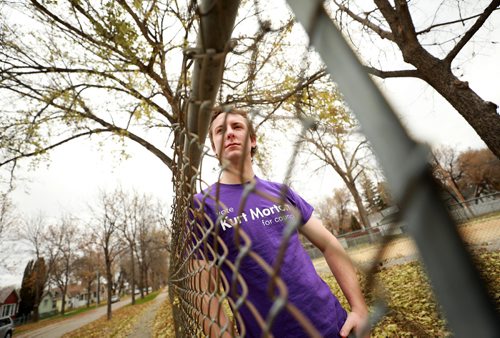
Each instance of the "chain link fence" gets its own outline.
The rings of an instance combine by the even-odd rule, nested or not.
[[[319,337],[320,333],[305,313],[288,299],[290,281],[283,280],[281,274],[288,247],[300,224],[299,217],[290,217],[283,230],[281,242],[274,250],[274,258],[270,260],[256,253],[258,246],[240,226],[241,218],[228,225],[224,215],[225,206],[217,192],[205,190],[212,182],[204,182],[199,165],[210,151],[204,144],[205,129],[200,134],[200,125],[209,123],[207,117],[216,98],[189,97],[183,113],[189,118],[182,119],[175,129],[174,184],[170,273],[170,299],[173,307],[176,335],[180,337],[207,336],[215,337],[248,336],[250,330],[248,318],[252,318],[250,325],[257,326],[263,336],[272,336],[271,331],[279,314],[286,313],[309,337]],[[409,162],[402,168],[399,162],[389,170],[395,194],[404,215],[369,229],[366,233],[358,232],[339,237],[351,257],[366,274],[365,289],[375,294],[369,324],[374,325],[389,311],[384,294],[376,292],[375,275],[379,266],[391,257],[407,259],[417,255],[417,247],[425,262],[437,293],[452,326],[459,336],[466,336],[471,330],[468,326],[472,325],[483,336],[490,336],[499,326],[494,324],[496,315],[470,262],[463,244],[456,234],[456,228],[445,211],[436,206],[437,194],[425,169],[427,156],[423,148],[410,142],[401,142],[393,154],[382,153],[382,163],[395,161],[389,157],[399,154]],[[254,272],[266,277],[266,292],[270,306],[268,313],[262,313],[249,297],[253,287],[251,274],[243,275],[240,268],[249,260],[258,268]],[[241,216],[251,193],[277,205],[284,205],[286,189],[271,197],[259,190],[255,181],[251,181],[236,202],[239,206],[237,214]],[[382,116],[386,113],[375,109],[380,103],[380,110],[390,110],[375,97],[373,105],[368,98],[365,103]],[[221,235],[225,227],[232,227],[233,235],[231,248]],[[276,218],[297,214],[293,207],[286,207],[288,214],[276,207]],[[463,281],[459,289],[447,294],[450,279]],[[353,76],[356,91],[364,91],[358,85],[368,82],[367,78]],[[314,7],[306,11],[313,22],[321,22]],[[207,214],[207,205],[216,206],[216,219]],[[396,130],[400,125],[388,118],[389,127],[383,130]],[[297,147],[288,166],[289,174],[295,165]],[[303,123],[303,132],[313,125],[297,116],[297,121]],[[310,34],[319,33],[325,26],[309,27]],[[198,53],[197,60],[213,57],[213,53]],[[188,119],[196,114],[203,115],[199,124]],[[380,130],[372,130],[368,136],[376,138]],[[479,215],[479,209],[470,207],[474,216]],[[348,66],[343,70],[351,75],[355,73]],[[319,254],[312,249],[308,253],[314,258]],[[485,212],[497,207],[484,205]],[[405,138],[404,133],[396,132],[396,137]],[[460,212],[456,209],[454,217],[460,219]],[[339,50],[347,49],[342,45],[334,45]],[[457,299],[456,294],[464,294],[463,299]],[[194,104],[198,109],[188,110]],[[466,317],[468,323],[459,323]],[[402,256],[403,246],[407,252]],[[364,105],[358,110],[366,110]]]
[[[401,219],[399,207],[393,206],[372,214],[369,216],[372,226],[368,229],[358,230],[338,235],[337,237],[346,249],[366,245],[379,243],[384,236],[395,235],[402,237],[408,236],[405,226],[404,220]],[[479,240],[471,234],[471,231],[466,231],[462,228],[469,225],[472,221],[479,222],[484,218],[484,223],[488,223],[488,216],[495,217],[496,214],[500,214],[500,194],[499,192],[467,200],[463,203],[455,203],[446,205],[450,215],[456,222],[463,239],[466,243],[477,244],[484,242]],[[495,227],[492,230],[487,224],[477,231],[483,233],[481,237],[490,239],[489,242],[500,241],[500,236]],[[311,253],[312,256],[318,256],[314,253]]]

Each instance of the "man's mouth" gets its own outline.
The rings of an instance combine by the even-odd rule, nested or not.
[[[237,146],[240,144],[238,143],[231,143],[225,146],[226,149],[232,146]]]

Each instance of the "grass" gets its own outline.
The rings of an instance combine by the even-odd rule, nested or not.
[[[112,320],[107,320],[106,316],[101,317],[101,318],[63,336],[64,338],[97,337],[114,337],[118,338],[123,337],[127,337],[132,331],[144,312],[151,305],[151,301],[155,299],[158,295],[160,291],[156,291],[149,294],[142,299],[137,299],[135,305],[130,304],[112,312]]]
[[[24,324],[17,326],[15,330],[14,335],[18,335],[23,332],[32,331],[49,325],[60,322],[77,315],[96,309],[96,305],[92,305],[89,307],[81,307],[67,312],[63,315],[57,314],[41,319],[35,323],[30,323]],[[99,307],[105,306],[107,304],[102,302]]]
[[[381,294],[388,304],[389,309],[382,321],[378,323],[372,331],[371,338],[380,337],[447,337],[452,336],[446,324],[446,320],[440,310],[433,293],[426,275],[419,262],[412,262],[383,269],[376,274],[376,279],[379,286],[375,291],[371,290],[365,294],[369,304],[373,302],[376,293]],[[496,279],[500,276],[500,251],[493,251],[479,250],[473,253],[477,266],[489,288],[491,298],[500,310],[500,285]],[[347,302],[334,278],[330,276],[323,276],[333,293],[339,296],[339,300],[345,308],[349,308]],[[363,285],[365,276],[360,276]]]
[[[143,298],[136,299],[136,304],[134,305],[139,305],[150,301],[157,297],[160,292],[161,291],[155,291],[150,293]]]

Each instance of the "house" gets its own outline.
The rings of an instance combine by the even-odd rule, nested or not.
[[[10,317],[14,318],[19,308],[19,304],[21,299],[18,293],[13,286],[8,286],[10,287],[5,287],[0,289],[0,317],[10,316]]]
[[[107,299],[107,290],[106,285],[102,284],[100,284],[99,298],[100,302],[101,302]],[[91,289],[90,298],[90,303],[96,303],[97,301],[97,288],[94,284]],[[88,299],[86,298],[89,297],[85,289],[85,299]]]
[[[71,284],[67,286],[65,302],[65,310],[68,310],[77,308],[87,306],[87,300],[90,296],[90,304],[96,302],[97,294],[95,286],[92,289],[90,295],[88,293],[86,288],[79,284]],[[56,308],[60,313],[62,306],[62,297],[59,289],[55,290]],[[106,296],[105,286],[101,284],[100,301],[104,300]]]
[[[81,301],[83,298],[83,288],[79,285],[75,284],[71,284],[67,286],[65,301],[65,310],[69,310],[85,305],[86,303]],[[62,309],[62,294],[58,288],[55,292],[56,304],[56,308],[60,313]]]
[[[56,306],[56,301],[55,296],[53,291],[46,291],[43,295],[39,306],[38,309],[40,317],[46,317],[54,314],[58,312],[58,310]]]

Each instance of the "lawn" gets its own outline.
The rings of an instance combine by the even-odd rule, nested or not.
[[[370,303],[374,298],[374,293],[382,294],[388,305],[389,310],[384,317],[372,331],[372,337],[447,337],[451,335],[446,325],[446,321],[439,309],[426,276],[419,262],[413,262],[383,269],[376,273],[377,289],[364,293]],[[485,280],[489,286],[491,298],[500,310],[500,285],[498,281],[500,274],[500,251],[492,251],[480,250],[474,252],[474,259]],[[334,278],[326,275],[323,277],[336,295],[341,295],[340,289]],[[348,309],[348,303],[342,295],[338,297],[344,307]],[[363,275],[359,279],[364,280]]]
[[[108,321],[105,316],[63,336],[64,338],[91,337],[127,337],[133,329],[143,313],[151,303],[150,302],[159,294],[159,290],[151,293],[142,299],[137,299],[136,304],[134,305],[128,305],[112,312],[112,319]]]
[[[71,310],[67,310],[67,311],[64,315],[58,314],[48,317],[42,319],[35,323],[29,323],[16,326],[15,335],[18,335],[24,332],[31,331],[50,325],[56,323],[63,321],[69,318],[82,313],[96,309],[95,303],[89,307],[82,307],[75,309]],[[103,301],[99,306],[99,307],[107,305]]]

